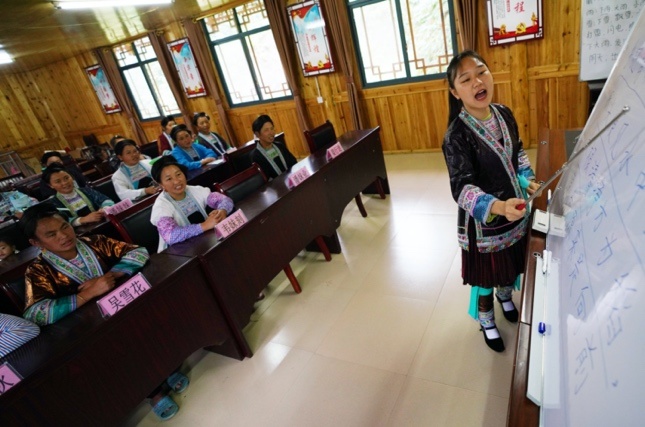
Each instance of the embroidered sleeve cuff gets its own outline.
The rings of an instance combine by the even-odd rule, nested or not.
[[[148,261],[149,257],[148,252],[146,248],[138,248],[127,252],[117,264],[112,267],[111,271],[116,272],[121,272],[130,275],[134,274],[138,270]]]
[[[173,218],[169,217],[161,217],[157,223],[157,227],[161,236],[168,245],[172,245],[183,241],[203,233],[203,231],[200,224],[192,224],[185,226],[179,226]]]
[[[23,314],[24,318],[33,322],[40,326],[42,326],[54,323],[77,309],[76,299],[76,295],[71,295],[69,296],[62,297],[55,299],[47,299],[39,301],[28,308]]]
[[[482,194],[477,200],[474,207],[473,212],[473,217],[477,220],[483,223],[488,222],[489,215],[492,208],[492,204],[496,201],[495,197],[489,194]]]
[[[490,202],[489,203],[486,209],[485,216],[486,220],[485,223],[489,223],[493,221],[497,216],[497,215],[492,213],[492,207],[495,202],[500,200],[496,198],[491,196]]]
[[[220,193],[216,192],[211,192],[207,199],[207,205],[213,209],[221,209],[225,210],[229,215],[234,208],[234,204],[231,198]]]
[[[467,212],[475,219],[480,222],[484,222],[486,219],[485,213],[490,210],[489,205],[493,196],[486,193],[476,186],[468,184],[464,186],[458,199],[458,205]]]

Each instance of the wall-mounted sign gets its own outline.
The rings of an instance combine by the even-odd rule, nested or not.
[[[108,81],[104,71],[100,65],[94,65],[85,69],[87,74],[100,102],[102,107],[106,114],[116,113],[121,111],[121,108]]]
[[[192,98],[204,96],[207,94],[189,42],[188,37],[171,42],[167,44],[179,75],[183,87],[186,94],[187,98]]]
[[[489,46],[493,46],[515,42],[543,38],[543,19],[542,0],[487,0]]]
[[[287,7],[288,13],[291,21],[297,48],[301,62],[304,76],[312,76],[325,73],[329,73],[334,71],[334,66],[331,57],[324,19],[323,19],[319,2],[318,0],[311,0]]]

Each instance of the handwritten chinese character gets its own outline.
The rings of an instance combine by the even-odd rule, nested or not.
[[[598,267],[599,266],[603,264],[610,258],[613,256],[613,251],[611,245],[617,241],[617,239],[612,237],[612,238],[611,242],[608,237],[605,237],[606,243],[606,245],[601,248],[601,255],[597,262]]]

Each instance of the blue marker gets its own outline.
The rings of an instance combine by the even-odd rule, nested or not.
[[[544,322],[539,322],[538,327],[538,332],[541,334],[545,334],[546,330],[546,326]]]

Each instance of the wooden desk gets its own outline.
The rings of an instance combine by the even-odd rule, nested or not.
[[[337,228],[340,224],[342,214],[347,204],[353,200],[356,195],[372,183],[377,177],[387,184],[387,174],[379,132],[380,126],[372,129],[351,131],[342,135],[337,139],[343,147],[344,152],[335,159],[329,162],[326,159],[326,150],[322,150],[308,157],[312,170],[322,177],[325,184],[325,193],[330,214]],[[388,194],[390,188],[384,186]]]
[[[75,227],[75,229],[77,236],[84,236],[88,235],[101,234],[117,240],[122,240],[121,236],[111,222],[104,218],[101,222],[82,225]],[[148,200],[153,197],[157,197],[159,193],[154,193],[154,194],[141,197],[133,201],[133,206]]]
[[[230,331],[195,259],[159,254],[154,256],[142,271],[153,288],[108,320],[102,318],[95,303],[91,302],[52,325],[42,328],[39,336],[8,355],[0,363],[7,361],[24,377],[23,381],[0,397],[0,425],[110,426],[119,424],[193,352],[205,346],[241,360],[242,356],[231,335]]]
[[[213,165],[205,165],[198,169],[188,171],[187,176],[187,181],[189,185],[197,185],[209,188],[216,182],[221,182],[233,176],[234,174],[231,166],[228,162],[224,162]]]
[[[297,187],[298,191],[290,191],[285,184],[286,176],[282,175],[237,205],[248,218],[248,224],[220,243],[212,231],[171,246],[163,252],[175,255],[199,258],[212,289],[233,329],[234,334],[248,357],[253,354],[242,332],[248,322],[259,292],[310,242],[317,236],[334,233],[335,227],[328,218],[324,199],[319,196],[323,190],[322,181],[309,179]]]
[[[328,163],[324,154],[312,155],[303,161],[313,174],[298,186],[291,190],[286,186],[287,174],[281,175],[238,204],[248,219],[248,224],[220,243],[212,231],[169,247],[164,253],[199,258],[214,293],[241,347],[245,349],[245,354],[250,357],[252,352],[242,332],[248,322],[258,294],[304,247],[316,237],[333,235],[340,222],[340,217],[345,207],[361,189],[374,180],[376,176],[386,177],[385,166],[377,128],[369,130],[351,132],[339,138],[345,149],[343,154]],[[302,286],[306,293],[306,283]]]

